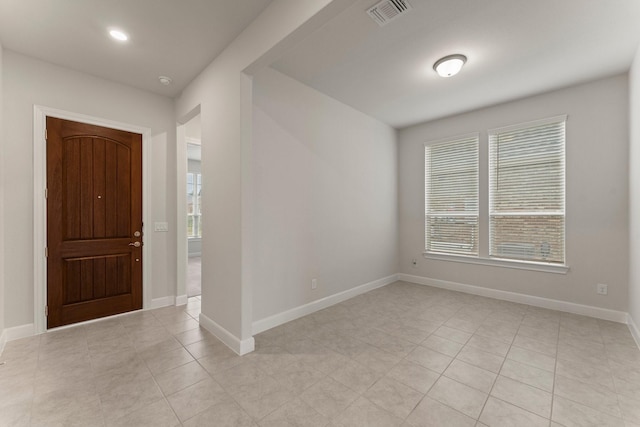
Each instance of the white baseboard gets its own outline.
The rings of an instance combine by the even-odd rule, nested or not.
[[[0,356],[2,353],[7,343],[11,341],[17,340],[22,338],[26,338],[35,335],[35,325],[32,323],[9,328],[5,328],[0,335]]]
[[[0,356],[1,356],[5,346],[6,342],[6,338],[4,328],[0,334]]]
[[[4,348],[5,344],[10,341],[28,337],[35,335],[35,324],[26,324],[20,326],[9,328],[5,328],[0,336],[0,353]],[[151,301],[150,307],[144,309],[154,309],[169,306],[186,304],[187,300],[187,295],[177,297],[173,296],[169,296],[155,299]],[[62,326],[54,329],[59,330],[88,324],[104,320],[106,318],[100,318],[83,322],[79,322],[71,325]],[[110,318],[122,316],[125,316],[130,313],[123,313],[111,316]]]
[[[272,328],[307,315],[333,305],[380,287],[390,284],[398,280],[397,274],[395,274],[356,287],[294,308],[265,318],[252,323],[252,333],[255,335]]]
[[[450,290],[456,291],[513,302],[525,304],[543,308],[567,312],[620,323],[627,323],[628,319],[627,313],[613,310],[579,304],[564,301],[545,298],[512,292],[499,290],[472,285],[435,279],[419,276],[410,275],[402,273],[398,275],[398,280]]]
[[[185,293],[185,295],[173,296],[169,296],[158,298],[152,300],[150,306],[146,309],[153,309],[165,307],[170,306],[174,306],[186,305],[188,297]]]
[[[174,296],[165,296],[167,297],[155,298],[157,299],[152,299],[150,306],[144,309],[153,309],[176,305],[176,297]]]
[[[214,321],[202,313],[199,314],[199,324],[206,329],[219,339],[226,345],[239,355],[243,355],[252,352],[255,348],[255,342],[253,337],[243,340],[241,340]]]
[[[2,334],[3,339],[5,343],[15,340],[19,339],[33,336],[35,333],[35,326],[32,322],[31,324],[27,324],[9,328],[5,328]]]
[[[640,349],[640,330],[637,325],[634,321],[630,314],[629,314],[627,319],[627,323],[630,331],[639,349]]]

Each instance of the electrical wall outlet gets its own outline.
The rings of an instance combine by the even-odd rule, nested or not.
[[[415,268],[417,267],[417,259],[412,259],[412,267]]]
[[[596,290],[597,294],[602,295],[607,295],[608,293],[608,285],[606,284],[597,284],[596,286]]]
[[[314,290],[317,288],[317,279],[312,279],[311,282],[311,289]]]

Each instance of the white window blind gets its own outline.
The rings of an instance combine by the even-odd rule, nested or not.
[[[526,124],[489,131],[490,183],[489,193],[490,203],[490,257],[560,264],[565,264],[565,128],[566,116],[561,116]]]
[[[427,252],[453,254],[478,255],[478,135],[474,134],[448,141],[425,145],[425,246]]]

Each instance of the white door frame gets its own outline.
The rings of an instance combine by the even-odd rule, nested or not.
[[[45,249],[47,242],[47,222],[45,193],[47,172],[46,167],[46,146],[45,133],[47,116],[142,134],[142,175],[143,201],[143,223],[147,231],[144,235],[143,258],[143,309],[149,308],[151,304],[151,255],[152,241],[150,209],[150,187],[151,129],[134,125],[38,105],[34,105],[33,161],[34,169],[34,197],[33,224],[34,238],[33,242],[34,256],[34,333],[39,334],[47,331],[45,309],[47,302],[47,264],[45,254]]]
[[[176,191],[177,198],[176,209],[176,224],[175,224],[177,240],[176,244],[177,258],[176,305],[186,304],[188,299],[187,295],[186,286],[188,275],[188,242],[186,225],[187,223],[187,201],[186,182],[187,166],[188,162],[187,157],[187,138],[185,134],[185,124],[201,113],[201,108],[199,104],[186,115],[178,120],[176,132],[176,182],[177,186]]]

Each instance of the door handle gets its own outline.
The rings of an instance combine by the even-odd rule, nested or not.
[[[141,242],[137,241],[135,242],[133,242],[129,243],[129,246],[139,247],[141,246]]]

